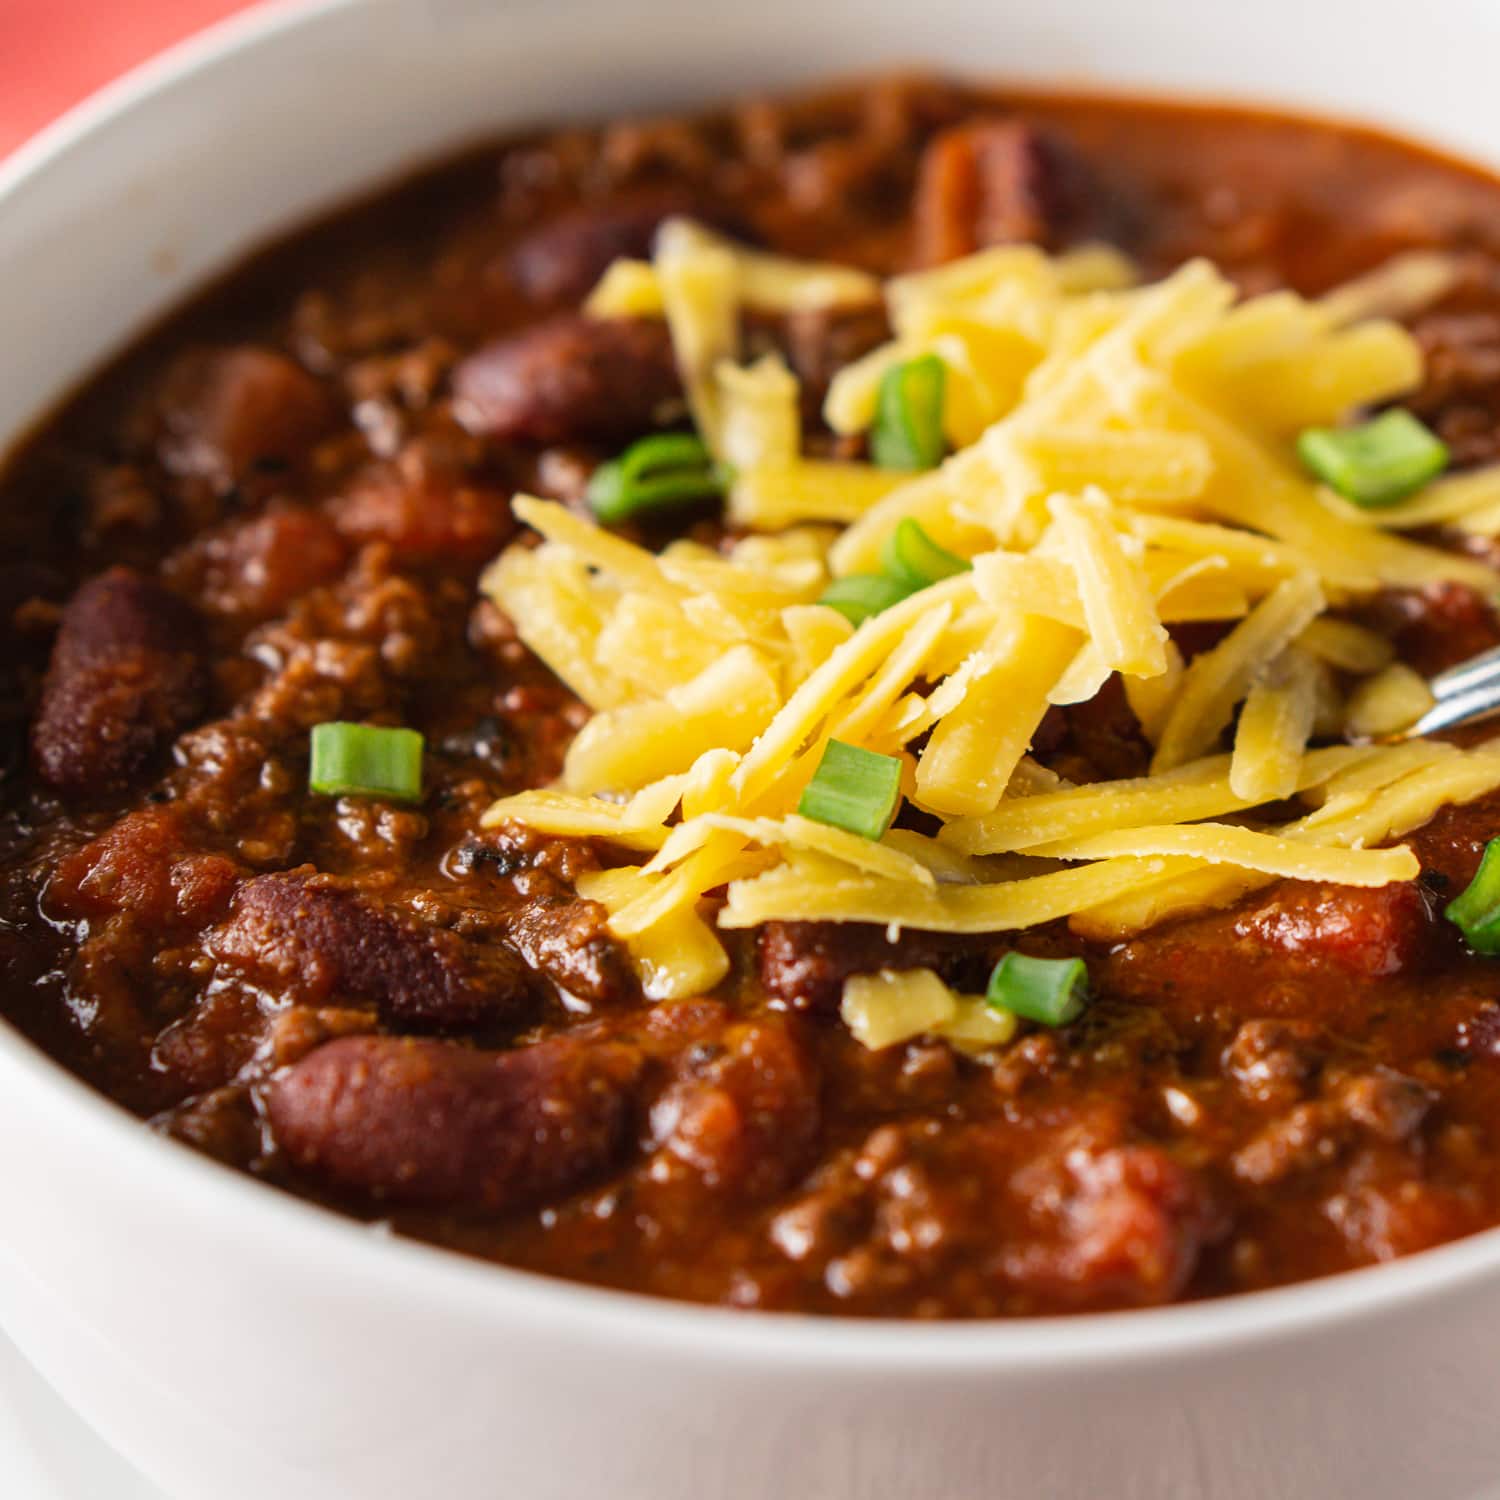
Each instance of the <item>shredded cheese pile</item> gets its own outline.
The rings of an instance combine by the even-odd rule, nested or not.
[[[1500,785],[1500,747],[1368,743],[1416,719],[1431,698],[1384,638],[1339,615],[1380,589],[1455,579],[1493,593],[1500,579],[1489,567],[1400,536],[1417,525],[1500,526],[1500,474],[1489,470],[1438,481],[1401,506],[1363,513],[1317,485],[1293,455],[1295,434],[1413,390],[1423,373],[1415,341],[1388,316],[1441,291],[1442,260],[1408,256],[1318,302],[1283,292],[1247,300],[1202,260],[1146,286],[1117,252],[1093,248],[1051,258],[1031,247],[1005,247],[879,285],[863,273],[751,253],[683,220],[664,226],[653,263],[618,262],[592,297],[594,314],[665,317],[699,433],[734,472],[728,518],[749,533],[722,552],[681,540],[654,555],[546,500],[518,497],[514,510],[543,540],[511,546],[483,583],[531,648],[595,711],[568,751],[561,783],[494,803],[484,821],[602,839],[634,861],[582,878],[579,892],[604,904],[653,999],[700,995],[723,979],[729,962],[716,931],[785,919],[856,921],[958,933],[1006,932],[1064,918],[1088,938],[1114,939],[1178,915],[1223,905],[1281,876],[1375,887],[1419,874],[1409,849],[1376,847]],[[898,362],[935,352],[948,372],[943,422],[953,453],[938,469],[913,475],[803,456],[796,380],[778,356],[739,364],[741,310],[817,308],[885,298],[894,338],[834,379],[824,417],[839,435],[869,428],[882,375]],[[830,738],[902,758],[905,798],[942,822],[935,838],[896,828],[875,842],[799,816],[795,808]],[[1117,673],[1155,757],[1141,779],[1071,787],[1028,753],[1046,711],[1091,698]],[[884,541],[904,517],[973,565],[854,626],[817,599],[833,577],[878,570]],[[1228,626],[1219,644],[1185,662],[1164,627],[1195,620]]]

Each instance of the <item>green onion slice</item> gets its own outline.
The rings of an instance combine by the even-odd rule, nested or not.
[[[871,456],[879,468],[914,471],[933,468],[941,461],[946,447],[942,423],[946,369],[937,355],[926,355],[898,364],[886,372],[879,389],[876,414],[870,437]]]
[[[852,574],[833,580],[817,602],[837,609],[856,626],[920,590],[969,569],[973,565],[938,545],[916,521],[905,517],[887,539],[882,550],[882,574]]]
[[[1089,997],[1087,967],[1081,958],[1057,959],[1035,958],[1013,951],[1005,954],[991,974],[984,1001],[993,1009],[1003,1010],[1048,1026],[1065,1026],[1078,1019],[1086,1007]]]
[[[423,735],[413,730],[343,722],[325,722],[312,728],[309,789],[322,795],[359,795],[401,800],[418,800],[422,794]]]
[[[802,816],[872,840],[879,840],[891,825],[900,801],[901,759],[877,753],[836,740],[829,740],[815,774],[799,800],[798,811]]]
[[[817,601],[837,610],[856,626],[909,596],[915,590],[907,582],[881,574],[851,574],[831,582]]]
[[[908,517],[901,520],[885,542],[881,556],[884,574],[908,585],[911,591],[916,591],[968,570],[973,566],[967,561],[937,544],[917,521]]]
[[[1500,955],[1500,837],[1487,843],[1476,874],[1464,891],[1446,906],[1444,913],[1447,919],[1459,928],[1470,948],[1479,953],[1489,955]]]
[[[1449,463],[1449,450],[1436,435],[1407,410],[1395,409],[1358,426],[1340,429],[1314,428],[1303,431],[1297,440],[1297,453],[1307,470],[1361,508],[1379,508],[1399,502],[1442,473]]]
[[[701,439],[694,434],[656,434],[636,442],[618,458],[599,467],[591,477],[585,496],[597,519],[607,524],[618,524],[646,511],[724,494],[730,477],[725,467],[716,463]]]

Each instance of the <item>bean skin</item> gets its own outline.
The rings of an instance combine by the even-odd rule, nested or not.
[[[224,967],[299,1004],[319,1004],[335,1000],[373,1003],[387,1022],[425,1028],[458,1029],[517,1016],[529,1007],[535,994],[530,973],[519,957],[502,946],[470,944],[441,928],[428,928],[378,905],[354,891],[296,872],[261,876],[246,883],[237,894],[229,920],[209,935],[208,952]]]
[[[65,607],[32,730],[32,755],[39,776],[57,791],[74,794],[94,793],[126,786],[174,734],[189,724],[202,710],[206,677],[194,643],[201,635],[191,609],[155,582],[127,568],[116,567],[83,584]]]
[[[760,981],[767,994],[792,1009],[836,1014],[846,978],[887,969],[933,968],[950,975],[961,964],[982,966],[989,943],[982,939],[904,929],[900,943],[891,943],[884,928],[858,923],[787,921],[765,923],[759,934],[758,955]]]
[[[561,316],[479,349],[456,368],[453,378],[456,414],[469,430],[489,438],[552,444],[592,440],[603,442],[627,440],[658,425],[661,412],[680,396],[681,388],[665,323],[659,320],[601,319]]]
[[[920,261],[934,266],[996,244],[1035,243],[1052,248],[1108,221],[1108,206],[1083,164],[1059,139],[1032,125],[1011,119],[990,119],[957,126],[936,136],[923,155],[914,205],[915,230]]]
[[[529,300],[540,303],[579,301],[588,294],[616,258],[648,258],[659,224],[672,214],[693,214],[694,205],[688,193],[656,191],[606,206],[590,206],[566,213],[526,235],[509,254],[511,279]]]
[[[634,1048],[559,1038],[509,1052],[483,1052],[432,1040],[358,1036],[328,1042],[271,1082],[265,1102],[275,1139],[297,1167],[339,1189],[400,1204],[505,1212],[567,1192],[611,1165],[626,1143],[639,1056]]]

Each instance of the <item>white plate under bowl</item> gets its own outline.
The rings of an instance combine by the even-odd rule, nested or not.
[[[176,1500],[680,1500],[1093,1500],[1406,1500],[1471,1500],[1500,1474],[1500,1234],[1490,1233],[1380,1268],[1268,1293],[1147,1313],[936,1327],[737,1314],[601,1293],[386,1240],[153,1137],[0,1026],[0,1323],[68,1401]],[[1500,163],[1500,5],[1493,0],[1258,0],[1249,6],[1163,0],[328,0],[239,19],[116,87],[0,168],[0,449],[125,336],[261,237],[440,148],[524,121],[683,104],[869,65],[925,61],[997,76],[1252,97],[1361,115]]]

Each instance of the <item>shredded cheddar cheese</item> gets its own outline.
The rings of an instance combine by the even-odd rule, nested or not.
[[[1393,663],[1358,685],[1351,695],[1347,706],[1346,729],[1351,736],[1359,738],[1377,738],[1396,733],[1408,728],[1434,706],[1433,695],[1423,678],[1405,664]]]
[[[484,821],[601,840],[621,863],[579,882],[606,909],[653,999],[700,994],[721,980],[729,962],[715,930],[817,918],[959,933],[1002,933],[1064,918],[1085,936],[1112,940],[1173,917],[1226,904],[1278,877],[1376,886],[1417,875],[1409,849],[1381,847],[1454,803],[1500,788],[1500,751],[1368,743],[1410,725],[1431,699],[1387,639],[1347,616],[1378,590],[1454,579],[1493,593],[1500,579],[1485,563],[1407,538],[1422,526],[1500,533],[1500,472],[1444,477],[1395,507],[1362,512],[1321,487],[1295,460],[1294,434],[1410,392],[1422,376],[1420,350],[1395,321],[1448,286],[1453,266],[1439,256],[1402,257],[1316,302],[1283,292],[1242,301],[1219,271],[1199,260],[1148,286],[1117,253],[1091,247],[1052,259],[1032,247],[1003,247],[881,285],[863,272],[760,255],[681,219],[664,225],[653,262],[616,262],[590,300],[592,313],[665,318],[696,425],[732,472],[726,513],[745,534],[723,553],[680,541],[655,555],[547,501],[519,497],[514,511],[542,540],[507,549],[482,584],[530,647],[595,713],[569,747],[560,784],[495,802]],[[938,468],[912,475],[803,453],[797,379],[778,356],[740,365],[740,310],[802,311],[870,303],[884,296],[892,339],[837,374],[826,398],[826,425],[856,439],[875,421],[881,377],[904,359],[935,353],[946,369],[943,428],[954,450]],[[974,1049],[1004,1043],[1016,1024],[923,971],[863,976],[844,987],[844,1019],[872,1047],[930,1033]],[[935,836],[897,827],[877,842],[798,816],[797,804],[832,739],[900,760],[903,797],[938,823]],[[1072,787],[1033,748],[1049,712],[1092,698],[1115,676],[1153,754],[1147,776]],[[833,578],[881,571],[887,542],[905,519],[969,566],[854,625],[818,599]],[[1181,650],[1166,629],[1190,621],[1216,628],[1207,649]]]

